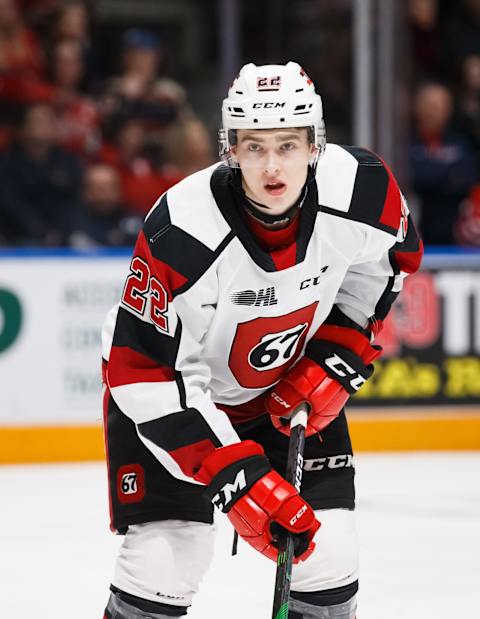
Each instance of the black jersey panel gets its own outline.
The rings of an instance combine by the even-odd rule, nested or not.
[[[140,320],[122,307],[118,310],[117,320],[112,345],[116,347],[127,347],[156,361],[161,365],[174,368],[179,345],[181,333],[181,323],[179,320],[174,337],[160,333],[153,324]]]
[[[325,325],[329,325],[346,328],[353,329],[361,333],[367,337],[369,337],[370,333],[368,329],[364,329],[354,321],[350,318],[336,305],[334,305],[330,313],[323,323]]]
[[[400,292],[394,292],[393,289],[395,282],[395,277],[399,275],[400,271],[395,259],[393,247],[389,252],[389,261],[392,267],[393,274],[388,279],[383,293],[376,305],[375,310],[375,319],[383,321],[386,317],[390,310],[392,305]]]
[[[213,523],[213,506],[204,493],[204,487],[174,478],[171,474],[156,458],[140,439],[134,422],[123,413],[110,395],[104,399],[105,414],[104,427],[107,445],[107,457],[112,528],[122,532],[130,525],[139,523],[172,519]],[[122,476],[133,471],[137,472],[139,485],[144,491],[144,496],[139,495],[138,500],[125,500],[126,498],[135,499],[135,496],[122,494]]]
[[[405,240],[401,243],[397,243],[393,248],[393,258],[399,270],[409,273],[414,273],[419,269],[423,255],[423,243],[419,236],[414,223],[410,215],[409,215],[406,221],[407,230]]]
[[[149,243],[154,243],[156,239],[166,232],[171,225],[171,222],[166,193],[161,198],[159,202],[151,212],[143,224],[143,230],[146,238]]]
[[[359,164],[357,171],[353,193],[349,211],[355,219],[377,222],[380,220],[383,210],[389,181],[387,172],[383,166],[367,164]]]
[[[358,164],[350,205],[346,212],[322,205],[319,206],[323,212],[333,215],[367,224],[395,236],[399,230],[382,222],[381,219],[386,205],[389,183],[389,174],[383,163],[375,153],[359,147],[347,146],[340,146],[356,159]]]
[[[186,446],[191,446],[206,440],[211,442],[216,447],[221,447],[221,443],[203,417],[196,409],[192,408],[173,413],[154,420],[138,424],[138,428],[141,435],[148,439],[166,451],[171,452]]]
[[[341,145],[341,149],[342,148],[350,153],[358,161],[359,165],[366,166],[376,166],[383,167],[383,163],[376,153],[361,147],[355,146],[345,145]]]
[[[143,231],[151,253],[154,258],[164,263],[187,279],[187,283],[174,291],[174,297],[192,286],[204,273],[228,244],[233,237],[232,233],[227,235],[214,251],[209,248],[193,236],[171,223],[169,212],[168,197],[168,192],[162,198],[159,204],[145,222]],[[194,196],[191,201],[193,206]]]
[[[345,219],[352,220],[369,225],[373,227],[383,231],[394,236],[398,235],[397,234],[397,230],[391,227],[365,217],[353,216],[351,211],[345,212],[332,208],[323,205],[319,205],[319,209],[324,213]]]

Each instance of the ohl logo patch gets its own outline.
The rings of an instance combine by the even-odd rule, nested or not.
[[[145,496],[146,491],[145,484],[145,476],[143,467],[138,464],[122,465],[117,472],[117,492],[118,500],[123,504],[133,503],[141,501]]]
[[[269,306],[278,304],[278,300],[276,297],[275,287],[271,287],[263,288],[257,291],[251,290],[245,290],[232,293],[231,298],[233,304],[247,306]]]

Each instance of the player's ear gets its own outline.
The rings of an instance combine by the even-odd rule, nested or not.
[[[319,149],[315,144],[311,143],[310,142],[309,155],[309,164],[312,165],[316,162],[319,150]]]
[[[230,156],[234,162],[238,164],[239,163],[237,153],[237,144],[233,144],[229,146],[231,147],[230,148],[229,152]]]

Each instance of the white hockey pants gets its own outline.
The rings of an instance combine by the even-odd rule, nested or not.
[[[117,559],[113,583],[120,590],[143,599],[170,605],[185,607],[190,606],[213,557],[215,527],[208,524],[175,520],[168,520],[130,526],[126,534]],[[356,581],[358,577],[358,545],[353,512],[345,509],[316,510],[317,516],[322,525],[315,536],[316,549],[308,560],[293,567],[291,591],[306,593],[330,590],[345,586]],[[349,619],[354,616],[354,609],[350,615],[344,613],[345,607],[337,609],[344,614],[325,614],[318,617]],[[309,608],[299,607],[298,611],[304,613]]]

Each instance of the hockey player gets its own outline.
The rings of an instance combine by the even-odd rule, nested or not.
[[[213,546],[213,506],[225,513],[241,537],[269,559],[277,559],[276,539],[283,528],[294,534],[296,558],[292,578],[290,619],[354,619],[356,610],[357,575],[357,543],[353,520],[354,474],[351,445],[343,406],[373,372],[372,362],[382,351],[372,343],[406,276],[417,269],[423,252],[406,204],[390,170],[376,154],[362,148],[326,144],[321,100],[309,78],[297,63],[243,67],[222,104],[221,162],[186,178],[163,195],[149,213],[136,244],[120,305],[109,313],[103,331],[105,432],[108,452],[111,528],[125,535],[118,557],[105,617],[109,619],[163,619],[185,615],[209,565]],[[301,496],[284,478],[288,441],[288,416],[301,401],[310,405]]]

